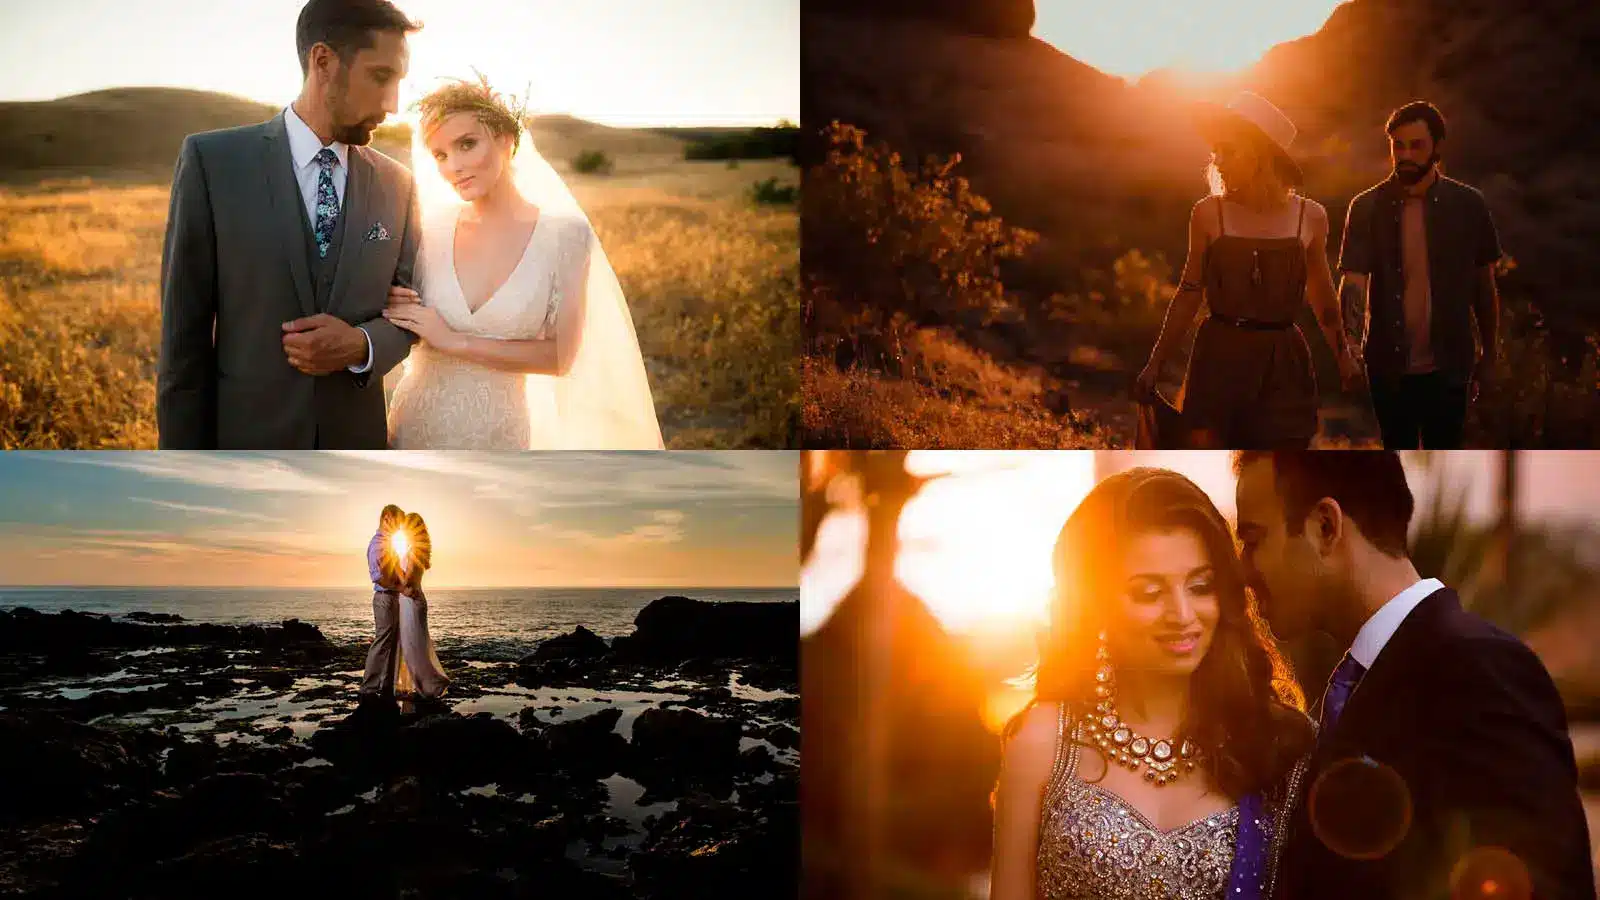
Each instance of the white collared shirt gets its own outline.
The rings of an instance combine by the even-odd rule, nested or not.
[[[348,172],[348,145],[337,141],[325,145],[315,133],[298,115],[291,105],[285,108],[284,117],[293,166],[308,222],[315,226],[317,190],[321,166],[314,160],[324,146],[333,151],[337,159],[332,169],[334,188],[340,206],[343,211]],[[359,374],[370,370],[373,363],[373,349],[370,334],[362,327],[361,332],[366,336],[368,352],[364,365],[349,367],[349,371]]]
[[[1349,651],[1350,655],[1366,669],[1370,670],[1376,659],[1406,618],[1422,600],[1446,586],[1437,578],[1426,578],[1419,581],[1399,593],[1370,617],[1358,632]]]
[[[337,159],[332,171],[335,192],[342,210],[347,182],[349,149],[346,144],[336,141],[326,145],[298,115],[291,105],[285,109],[284,115],[291,155],[308,222],[315,226],[317,186],[321,169],[314,159],[324,146],[333,151]]]

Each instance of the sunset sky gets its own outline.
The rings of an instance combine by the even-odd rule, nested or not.
[[[924,451],[911,454],[910,465],[921,473],[954,473],[929,484],[906,507],[901,522],[902,549],[896,573],[947,627],[959,631],[1006,630],[1043,617],[1052,580],[1050,553],[1061,526],[1099,478],[1136,464],[1177,469],[1195,481],[1231,520],[1235,510],[1231,457],[1227,452],[1191,451],[1095,452]],[[1600,485],[1590,475],[1600,463],[1600,455],[1589,452],[1524,453],[1519,509],[1526,518],[1600,524]],[[865,518],[855,513],[831,515],[819,532],[814,553],[801,574],[801,629],[805,633],[820,625],[860,574]],[[1499,453],[1492,451],[1456,451],[1441,459],[1453,486],[1463,491],[1467,516],[1479,522],[1491,522],[1497,511]],[[1428,478],[1413,465],[1411,483],[1420,509],[1432,500]]]
[[[615,126],[772,124],[780,119],[799,120],[799,0],[612,0],[562,3],[555,0],[397,0],[396,5],[426,27],[410,37],[411,71],[401,93],[401,111],[444,76],[471,77],[474,66],[501,89],[521,96],[531,82],[532,111],[569,114]],[[295,52],[295,23],[304,0],[55,0],[45,3],[6,2],[0,10],[0,100],[42,100],[109,87],[172,86],[218,91],[284,106],[296,96],[302,79]]]
[[[1110,4],[1092,0],[1036,0],[1036,21],[1033,34],[1071,56],[1110,74],[1135,79],[1155,69],[1170,67],[1211,74],[1231,72],[1254,63],[1273,45],[1316,32],[1342,0],[1235,0],[1225,3],[1203,3],[1192,0],[1119,0]]]
[[[354,587],[366,582],[365,550],[383,504],[393,502],[426,518],[434,546],[431,578],[435,587],[589,586],[712,587],[795,586],[797,566],[797,453],[782,451],[494,454],[326,451],[314,453],[0,453],[0,585],[50,585]]]

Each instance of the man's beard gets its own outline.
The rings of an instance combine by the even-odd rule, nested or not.
[[[348,124],[341,122],[343,109],[343,97],[349,86],[348,72],[342,72],[337,77],[327,99],[327,108],[332,111],[334,120],[332,131],[334,140],[347,145],[364,146],[370,144],[372,133],[381,122],[369,120]]]
[[[1440,155],[1436,151],[1429,159],[1425,165],[1420,166],[1409,162],[1403,162],[1396,165],[1394,169],[1395,176],[1403,185],[1412,186],[1424,179],[1440,160]]]

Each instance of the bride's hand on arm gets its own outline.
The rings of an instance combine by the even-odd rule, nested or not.
[[[1054,763],[1057,729],[1057,708],[1056,704],[1042,703],[1026,711],[1018,728],[1003,744],[1001,768],[995,793],[993,852],[991,867],[990,900],[1035,900],[1037,878],[1037,841],[1044,790]]]
[[[589,269],[588,256],[582,265],[573,267],[561,292],[553,336],[524,340],[504,340],[450,331],[440,319],[438,324],[448,334],[438,343],[421,331],[415,332],[437,349],[452,356],[500,371],[561,376],[568,372],[576,356],[586,315],[586,289]],[[420,306],[416,294],[408,289],[397,287],[391,289],[390,306],[384,316],[402,328],[414,330],[408,323],[414,317],[412,310],[423,310],[437,318],[433,310]]]
[[[435,348],[445,352],[452,352],[451,348],[459,344],[464,336],[453,330],[433,308],[423,305],[419,294],[411,289],[394,284],[390,289],[386,307],[383,313],[384,318],[398,327],[415,334],[423,341]]]

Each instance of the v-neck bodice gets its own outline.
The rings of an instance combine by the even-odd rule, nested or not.
[[[447,281],[459,306],[460,321],[467,323],[473,322],[496,302],[504,294],[517,290],[519,279],[530,266],[530,260],[535,256],[545,228],[545,216],[541,213],[535,223],[513,268],[505,278],[476,309],[472,308],[461,283],[457,267],[456,246],[459,230],[459,217],[452,218],[448,233],[441,238],[444,245],[444,257],[441,263],[443,271],[440,281]]]

